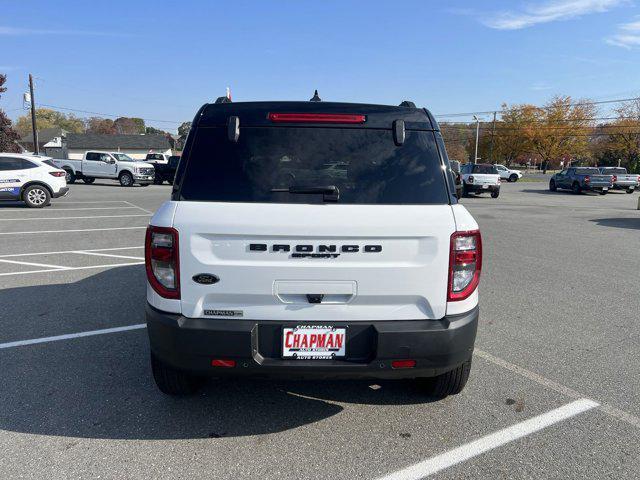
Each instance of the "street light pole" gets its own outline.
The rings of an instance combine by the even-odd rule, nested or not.
[[[476,122],[476,135],[475,146],[474,163],[476,163],[478,159],[478,154],[479,134],[479,125],[480,121],[478,117],[474,115],[473,117]]]

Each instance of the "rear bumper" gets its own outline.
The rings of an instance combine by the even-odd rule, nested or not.
[[[439,320],[401,320],[362,322],[303,322],[261,321],[241,319],[195,319],[160,311],[147,304],[146,317],[151,350],[162,361],[176,368],[199,375],[216,376],[244,376],[302,378],[410,378],[434,376],[453,369],[469,359],[473,351],[479,315],[478,307],[464,314],[446,317]],[[338,360],[285,360],[281,358],[282,327],[304,324],[327,324],[347,328],[347,358]],[[416,367],[409,369],[391,369],[391,361],[403,359],[416,359]],[[235,368],[211,368],[211,359],[236,360]]]
[[[500,185],[489,185],[485,188],[484,189],[482,184],[474,184],[466,183],[465,186],[468,192],[492,192],[499,191],[500,189]]]
[[[67,195],[69,191],[69,187],[61,187],[58,192],[53,192],[52,197],[53,198],[57,198],[62,197]]]

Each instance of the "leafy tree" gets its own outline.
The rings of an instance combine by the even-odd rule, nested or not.
[[[617,117],[612,123],[597,126],[592,144],[594,155],[602,165],[620,165],[627,168],[631,172],[636,173],[640,172],[640,100],[634,100],[623,104],[615,110]]]
[[[20,151],[20,149],[16,142],[21,137],[12,127],[12,122],[6,115],[4,111],[0,108],[0,152],[7,152],[16,153]],[[7,89],[4,85],[6,81],[6,75],[0,73],[0,94],[4,93]]]
[[[143,119],[139,118],[123,117],[118,117],[114,122],[116,133],[121,134],[145,134],[145,124]]]
[[[107,134],[116,134],[116,129],[113,120],[99,117],[91,117],[86,120],[86,133]]]
[[[188,121],[187,122],[183,122],[178,128],[178,135],[185,138],[188,134],[191,127],[192,122]]]
[[[151,126],[147,126],[146,128],[145,126],[145,134],[149,134],[164,135],[168,133],[164,131]]]
[[[36,119],[38,131],[48,128],[60,128],[69,132],[76,133],[82,133],[85,129],[85,125],[83,119],[77,117],[72,114],[67,115],[58,111],[46,108],[36,108]],[[28,135],[32,129],[30,113],[18,118],[16,122],[16,130],[23,136]]]

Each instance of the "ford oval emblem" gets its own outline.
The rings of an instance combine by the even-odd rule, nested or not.
[[[215,275],[206,273],[201,273],[193,276],[193,280],[197,283],[208,285],[213,284],[219,282],[219,278]]]

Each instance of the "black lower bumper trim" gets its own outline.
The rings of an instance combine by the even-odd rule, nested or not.
[[[63,187],[57,192],[55,192],[52,194],[52,198],[57,198],[65,196],[68,192],[69,191],[69,187]]]
[[[434,376],[456,368],[472,356],[479,315],[478,307],[462,315],[448,316],[438,320],[408,320],[341,322],[306,322],[264,321],[241,319],[227,319],[189,318],[180,315],[162,312],[147,304],[146,316],[151,349],[154,355],[164,362],[176,368],[200,375],[217,376],[250,376],[296,378],[409,378]],[[337,360],[291,360],[281,358],[282,327],[318,323],[347,328],[346,358]],[[392,369],[391,361],[409,359],[417,361],[414,369]],[[235,360],[235,368],[211,367],[212,359]]]

